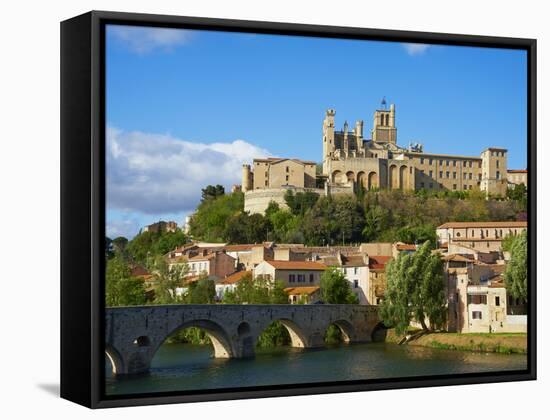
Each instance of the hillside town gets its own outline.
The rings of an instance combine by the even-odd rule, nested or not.
[[[288,297],[288,303],[317,304],[323,303],[320,291],[321,274],[329,267],[335,267],[343,273],[359,303],[365,305],[381,305],[386,287],[386,277],[385,268],[389,261],[404,253],[414,253],[419,245],[398,242],[392,243],[364,243],[355,245],[318,247],[270,242],[234,245],[222,243],[207,243],[197,241],[175,248],[164,256],[170,267],[186,265],[186,273],[177,292],[183,295],[190,284],[202,277],[215,281],[216,301],[221,302],[225,293],[234,290],[245,276],[282,281]],[[510,254],[502,251],[502,243],[508,236],[517,237],[527,229],[527,222],[459,222],[443,224],[437,228],[437,248],[432,251],[439,254],[444,262],[444,269],[448,307],[447,332],[527,332],[526,301],[511,296],[507,291],[503,276]],[[150,292],[154,294],[153,276],[141,265],[133,267],[132,275],[143,280]]]

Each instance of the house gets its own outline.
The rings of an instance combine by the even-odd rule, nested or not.
[[[367,296],[368,292],[368,287],[369,269],[368,265],[369,258],[366,254],[346,255],[338,253],[335,255],[321,257],[321,261],[327,266],[333,266],[337,268],[343,273],[350,284],[350,288],[357,297],[360,304],[370,304]]]
[[[254,278],[261,276],[269,280],[278,280],[283,282],[286,287],[319,285],[321,274],[326,270],[327,266],[319,262],[307,261],[283,261],[273,260],[271,261],[264,261],[257,265],[253,270]]]
[[[381,305],[387,285],[386,272],[386,264],[393,258],[390,256],[369,256],[368,273],[368,279],[367,298],[368,304],[375,305]]]
[[[220,302],[223,298],[224,294],[228,291],[234,292],[236,288],[241,280],[246,276],[252,276],[252,272],[243,270],[242,271],[238,271],[231,274],[222,279],[218,280],[215,285],[216,295],[216,299]]]
[[[237,267],[247,270],[251,270],[256,266],[263,261],[274,259],[273,243],[264,243],[262,244],[249,244],[227,245],[222,248],[225,252],[236,260]]]
[[[189,270],[186,277],[191,276],[197,276],[203,273],[214,280],[223,278],[232,273],[235,272],[236,262],[235,258],[232,257],[224,252],[218,251],[211,252],[203,248],[198,254],[188,254],[188,256],[183,256],[172,258],[168,258],[168,263],[170,268],[176,265],[184,265],[186,264]]]
[[[503,239],[510,235],[517,236],[527,229],[527,221],[506,221],[502,222],[451,222],[440,225],[436,230],[439,246],[447,245],[449,253],[460,253],[460,249],[454,249],[453,246],[466,247],[475,251],[490,252],[502,250],[501,244]]]
[[[321,300],[320,286],[299,286],[297,287],[293,287],[285,288],[284,291],[288,294],[289,298],[289,303],[294,304],[302,303],[307,304],[311,304]]]

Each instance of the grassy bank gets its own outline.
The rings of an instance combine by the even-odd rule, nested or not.
[[[437,333],[421,334],[407,342],[407,345],[414,345],[440,349],[481,352],[492,352],[504,354],[525,354],[527,351],[527,335],[523,333],[467,333],[463,334],[459,333],[446,333]],[[403,342],[404,336],[398,336],[394,330],[388,330],[386,338],[386,342],[395,343],[397,344]]]

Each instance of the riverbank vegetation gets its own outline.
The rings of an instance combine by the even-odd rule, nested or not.
[[[405,335],[412,335],[416,337],[406,342],[406,345],[420,346],[439,349],[480,352],[491,352],[505,354],[523,354],[527,353],[527,334],[523,333],[450,333],[444,332],[421,334],[416,331],[409,331],[405,334],[398,334],[395,328],[387,331],[386,342],[397,344],[402,343],[405,339]]]

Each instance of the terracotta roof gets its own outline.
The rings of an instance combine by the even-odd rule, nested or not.
[[[492,228],[523,227],[527,227],[527,221],[506,221],[496,222],[492,221],[490,222],[450,222],[439,226],[438,229],[451,228]]]
[[[292,295],[303,295],[305,294],[310,295],[318,291],[321,288],[318,286],[305,286],[301,287],[293,287],[285,288],[284,290],[287,294]]]
[[[314,270],[323,271],[328,267],[323,264],[318,262],[308,261],[286,261],[274,260],[265,262],[277,269],[290,270]]]
[[[150,276],[150,274],[146,268],[140,265],[137,265],[133,267],[131,271],[131,276],[136,277],[141,277]]]
[[[461,254],[450,254],[443,256],[442,260],[447,261],[467,262],[473,262],[474,260],[473,256],[469,257]]]
[[[209,253],[209,254],[202,256],[204,255],[197,255],[192,257],[187,260],[191,261],[205,261],[210,260],[216,257],[216,253]]]
[[[401,243],[397,243],[396,245],[396,249],[400,251],[406,251],[404,250],[411,251],[416,251],[416,245],[412,244]]]
[[[342,256],[343,266],[350,267],[359,267],[366,266],[365,260],[363,256],[364,255],[351,255],[349,256]]]
[[[513,170],[515,169],[510,169],[506,171],[509,173],[527,173],[528,171],[523,169],[519,169]]]
[[[237,244],[233,245],[228,245],[222,248],[227,252],[233,252],[246,251],[250,251],[253,247],[257,246],[261,246],[261,244]]]
[[[270,157],[272,158],[259,159],[255,159],[252,161],[257,162],[268,162],[275,163],[290,160],[303,164],[316,165],[316,162],[312,161],[307,161],[295,158],[276,158]]]
[[[383,269],[386,267],[385,266],[392,257],[388,256],[370,256],[369,254],[369,268],[372,269]]]
[[[238,282],[246,275],[252,275],[252,271],[240,271],[233,273],[222,280],[221,279],[220,284],[233,284]]]

